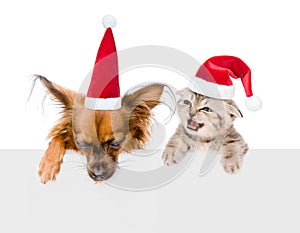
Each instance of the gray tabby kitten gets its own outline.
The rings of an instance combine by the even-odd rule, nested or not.
[[[220,100],[204,96],[193,92],[187,88],[185,88],[177,93],[181,96],[181,97],[177,103],[177,110],[181,121],[175,133],[170,139],[165,148],[162,158],[165,164],[169,166],[178,163],[186,154],[190,150],[208,150],[217,151],[221,156],[221,163],[227,173],[234,174],[241,168],[244,154],[248,151],[248,147],[241,135],[236,131],[233,125],[233,121],[238,117],[242,117],[242,114],[236,105],[233,100]]]

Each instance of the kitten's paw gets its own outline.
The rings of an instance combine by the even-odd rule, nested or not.
[[[170,166],[177,164],[182,159],[184,155],[183,155],[179,152],[177,151],[173,148],[166,147],[163,153],[162,158],[163,161],[165,165]]]
[[[234,174],[238,172],[240,169],[242,165],[242,158],[239,156],[232,156],[228,155],[221,158],[221,161],[220,161],[225,171],[230,174]]]
[[[56,179],[56,175],[59,173],[60,169],[60,162],[52,162],[44,158],[43,158],[40,163],[39,171],[38,174],[40,178],[40,182],[44,184],[45,184],[49,181],[53,181]]]
[[[166,148],[163,153],[162,158],[164,164],[168,166],[170,166],[175,164],[178,162],[174,159],[175,155],[175,150],[174,150],[170,148]]]
[[[171,148],[166,148],[164,152],[163,151],[162,159],[165,165],[170,166],[175,164],[178,162],[174,159],[175,155],[175,151],[170,149]]]

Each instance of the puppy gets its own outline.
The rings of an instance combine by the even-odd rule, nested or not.
[[[123,151],[128,152],[134,149],[142,148],[145,143],[149,140],[150,136],[149,127],[151,123],[152,109],[160,103],[160,97],[163,91],[164,85],[160,84],[152,84],[135,91],[134,93],[125,95],[122,99],[122,107],[118,110],[89,110],[84,107],[85,96],[70,90],[63,88],[41,76],[37,75],[35,81],[39,79],[52,99],[61,105],[62,109],[60,118],[55,126],[51,130],[48,136],[51,140],[49,146],[41,160],[39,166],[39,173],[40,181],[45,184],[49,181],[54,180],[59,172],[66,150],[73,150],[85,156],[87,161],[86,168],[89,176],[96,182],[109,179],[115,172],[117,167],[119,154]]]

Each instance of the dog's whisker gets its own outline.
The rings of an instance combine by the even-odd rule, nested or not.
[[[126,163],[118,164],[119,167],[122,167],[127,166],[133,163],[128,163],[130,162]]]
[[[74,172],[75,171],[86,173],[87,172],[86,169],[73,168]]]
[[[127,168],[131,167],[128,165],[123,165],[119,166],[120,165],[116,166],[120,169]]]
[[[80,171],[87,171],[87,167],[86,163],[84,163],[80,161],[76,161],[70,160],[71,161],[66,161],[63,163],[67,164],[71,164],[75,166],[72,166],[72,169]]]
[[[78,168],[87,169],[87,166],[83,165],[76,165],[78,166],[74,166],[74,168]]]
[[[86,174],[87,174],[87,170],[88,172],[87,167],[73,167],[74,170],[81,173]]]
[[[118,166],[123,166],[128,165],[133,163],[131,162],[125,162],[123,163],[119,163]]]
[[[83,164],[87,164],[86,157],[84,157],[78,154],[79,159],[80,159]]]
[[[85,169],[80,169],[76,168],[78,169],[74,168],[75,171],[86,173],[88,171]]]
[[[64,163],[75,163],[83,165],[86,165],[86,163],[82,163],[84,162],[69,160],[71,161],[64,161]]]
[[[128,168],[130,164],[132,164],[134,161],[134,159],[128,159],[124,160],[118,163],[118,168],[121,168],[119,169],[124,168]]]
[[[117,163],[120,165],[128,163],[134,162],[135,160],[131,158],[125,160],[121,160],[120,162]]]
[[[80,164],[72,163],[73,166],[74,164],[73,168],[78,168],[87,169],[87,166],[84,164],[82,164],[78,163]]]
[[[128,165],[130,164],[125,164],[123,165],[124,164],[116,166],[120,169],[127,168],[131,167]]]

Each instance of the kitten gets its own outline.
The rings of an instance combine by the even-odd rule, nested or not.
[[[185,88],[178,92],[181,97],[177,103],[178,114],[181,121],[175,133],[170,139],[165,148],[162,158],[165,164],[169,166],[178,163],[186,154],[190,150],[202,150],[206,151],[208,150],[217,151],[221,156],[221,163],[227,173],[233,174],[237,172],[241,167],[244,155],[248,151],[248,147],[241,135],[236,131],[233,125],[233,121],[238,117],[243,117],[242,114],[233,100],[221,100],[208,97],[195,93],[187,88]]]

